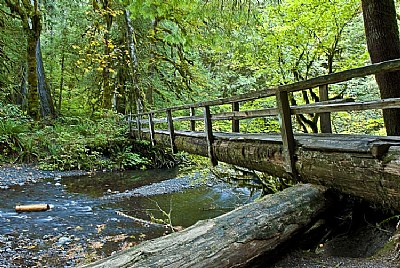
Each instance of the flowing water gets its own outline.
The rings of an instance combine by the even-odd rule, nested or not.
[[[163,235],[171,231],[168,227],[140,222],[136,219],[171,222],[173,226],[187,227],[201,220],[215,217],[253,200],[260,194],[247,188],[240,188],[210,179],[199,181],[204,173],[196,173],[181,178],[178,169],[168,170],[134,171],[119,173],[103,173],[91,176],[72,177],[48,179],[32,184],[14,187],[0,193],[0,267],[28,267],[45,265],[57,267],[73,266],[109,255],[116,251],[129,247],[142,241]],[[14,209],[16,204],[44,203],[51,205],[51,211],[28,213],[16,213]]]

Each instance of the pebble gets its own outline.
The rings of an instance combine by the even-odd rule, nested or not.
[[[58,246],[63,246],[61,245],[69,244],[71,241],[72,240],[68,237],[63,237],[59,238],[59,239],[57,243]]]

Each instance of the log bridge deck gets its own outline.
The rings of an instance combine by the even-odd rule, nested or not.
[[[400,59],[397,59],[315,78],[308,80],[252,92],[227,98],[145,112],[138,111],[136,115],[129,115],[127,119],[131,133],[137,138],[146,139],[157,145],[170,147],[173,152],[182,151],[209,157],[213,166],[220,161],[269,173],[274,176],[294,178],[299,181],[323,185],[394,210],[400,210],[400,137],[336,134],[332,134],[330,112],[344,112],[374,109],[389,109],[400,108],[400,98],[382,99],[365,102],[357,102],[351,99],[333,100],[328,99],[329,85],[344,82],[352,79],[389,71],[400,70]],[[241,133],[239,121],[245,119],[264,118],[270,116],[279,117],[281,133],[263,133],[251,134]],[[309,134],[293,133],[292,117],[299,114],[319,114],[319,129],[321,133]],[[320,102],[306,105],[290,106],[289,95],[295,92],[314,89],[318,89]],[[240,111],[240,107],[246,102],[258,99],[272,100],[274,107],[255,110]],[[231,120],[232,133],[216,132],[214,122],[219,120]],[[211,113],[212,107],[230,105],[232,111]],[[189,129],[185,130],[175,130],[182,127],[185,120]],[[165,130],[155,128],[156,123],[164,126]],[[201,115],[195,115],[198,109],[202,110]],[[164,116],[156,118],[160,113]],[[196,131],[198,121],[197,128],[204,131]],[[173,112],[179,115],[174,117]]]

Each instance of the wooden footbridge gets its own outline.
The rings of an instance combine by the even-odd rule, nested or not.
[[[178,150],[209,157],[214,166],[220,161],[269,173],[274,176],[295,178],[300,181],[323,185],[396,210],[400,210],[400,137],[332,134],[330,113],[334,112],[400,108],[400,98],[382,99],[365,102],[357,102],[353,100],[328,100],[329,85],[340,83],[353,79],[379,73],[400,70],[400,60],[394,60],[318,77],[309,80],[274,87],[226,98],[173,107],[130,115],[128,119],[131,133],[137,138],[149,140],[154,144],[170,147],[175,154]],[[264,133],[250,134],[240,132],[240,120],[263,117],[274,116],[279,117],[280,133],[268,134]],[[299,114],[319,114],[320,134],[298,134],[293,132],[292,117]],[[320,102],[306,105],[291,106],[288,97],[290,93],[318,88]],[[272,100],[274,107],[254,110],[240,110],[244,103],[258,99]],[[216,123],[221,120],[231,120],[231,133],[216,131]],[[229,105],[230,112],[212,112],[215,107],[225,107]],[[186,122],[187,129],[181,129]]]

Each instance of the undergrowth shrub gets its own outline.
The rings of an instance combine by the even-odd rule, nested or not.
[[[168,166],[174,165],[176,160],[158,148],[153,148],[149,143],[133,141],[127,134],[127,125],[122,123],[122,116],[108,111],[102,115],[98,114],[95,118],[71,117],[62,117],[46,125],[28,120],[16,106],[10,106],[6,109],[0,109],[0,142],[1,162],[16,163],[34,163],[45,169],[69,170],[74,169],[94,170],[115,169],[129,169]]]

